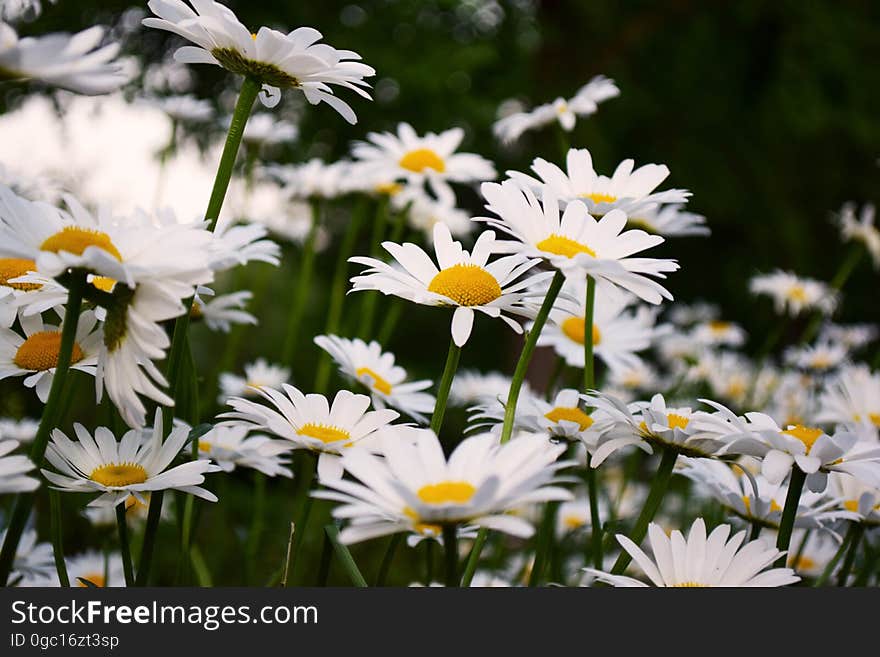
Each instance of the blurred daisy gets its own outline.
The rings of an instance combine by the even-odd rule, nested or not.
[[[100,588],[125,587],[124,566],[120,552],[111,552],[106,554],[93,550],[89,550],[80,554],[65,558],[65,563],[71,585],[75,587],[87,587],[92,586]],[[57,573],[53,573],[45,583],[34,583],[34,585],[49,586],[59,586]]]
[[[696,301],[692,303],[677,302],[671,305],[668,316],[669,320],[673,323],[681,327],[690,327],[695,324],[720,319],[720,310],[717,305],[703,301]]]
[[[127,523],[143,523],[147,520],[151,495],[147,493],[141,493],[142,500],[138,500],[134,495],[130,495],[123,501]],[[118,526],[115,507],[104,506],[106,507],[84,507],[83,514],[93,527],[106,527],[114,529]],[[172,505],[162,505],[160,520],[165,521],[172,519],[173,515]]]
[[[755,380],[755,369],[751,362],[739,353],[731,352],[722,352],[718,353],[706,352],[700,358],[692,371],[694,379],[702,378],[709,386],[713,395],[737,406],[744,406],[749,397]],[[700,377],[697,372],[706,375]]]
[[[595,113],[599,103],[619,95],[619,90],[613,80],[600,75],[594,77],[586,84],[570,99],[557,98],[553,102],[536,106],[532,110],[508,115],[497,121],[493,126],[493,133],[503,142],[508,143],[516,140],[526,131],[541,127],[557,121],[563,130],[570,132],[574,127],[578,116],[585,117]]]
[[[518,333],[522,332],[521,325],[503,313],[534,316],[541,299],[535,299],[529,288],[553,275],[549,271],[519,279],[539,262],[519,255],[501,257],[489,263],[490,256],[496,252],[497,245],[493,231],[484,231],[477,239],[471,252],[465,251],[459,242],[454,242],[445,223],[434,226],[434,247],[439,269],[424,250],[411,243],[383,242],[382,247],[391,254],[399,266],[393,266],[374,258],[354,257],[348,260],[368,267],[363,274],[352,278],[353,291],[376,290],[420,304],[455,308],[452,319],[451,332],[455,344],[460,347],[466,343],[472,331],[475,310],[503,320]]]
[[[26,474],[36,468],[27,456],[10,454],[20,445],[16,440],[0,440],[0,494],[32,491],[39,487],[40,481]]]
[[[413,185],[422,185],[427,182],[438,197],[450,203],[454,202],[454,193],[449,186],[450,182],[469,183],[495,179],[497,174],[491,162],[476,154],[456,152],[464,136],[462,128],[453,128],[438,134],[430,132],[420,137],[408,123],[399,123],[396,134],[388,132],[379,133],[371,132],[367,134],[367,141],[355,143],[352,148],[353,157],[368,167],[373,173],[394,181],[404,180]]]
[[[630,159],[621,161],[611,178],[595,173],[591,155],[588,149],[569,149],[566,159],[567,171],[541,158],[535,158],[531,168],[539,178],[515,171],[507,171],[508,175],[522,185],[534,191],[546,188],[565,202],[579,200],[586,205],[591,215],[601,216],[617,208],[628,216],[639,216],[645,208],[652,208],[661,203],[684,203],[691,193],[681,189],[653,192],[669,175],[669,170],[665,165],[649,164],[634,170],[634,161]]]
[[[304,200],[315,199],[331,199],[342,195],[345,191],[345,182],[349,167],[349,163],[342,161],[328,164],[317,158],[312,158],[304,163],[295,165],[270,166],[266,168],[266,173],[276,179],[282,184],[284,192],[291,198]],[[308,223],[311,224],[311,216]]]
[[[423,193],[410,194],[412,201],[408,206],[407,215],[407,222],[410,227],[422,232],[428,242],[433,242],[434,226],[439,223],[445,224],[449,229],[451,235],[457,238],[469,236],[474,230],[476,225],[472,222],[468,213],[458,208],[453,204],[443,200],[436,200]]]
[[[283,441],[272,439],[264,435],[249,435],[250,428],[244,425],[222,426],[214,427],[198,439],[199,456],[215,462],[223,472],[230,472],[239,467],[254,469],[270,477],[281,476],[289,478],[293,476],[291,470],[285,466],[289,464],[289,460],[281,456],[290,450],[290,445]]]
[[[232,324],[245,324],[254,325],[258,323],[256,317],[245,311],[244,309],[253,296],[252,292],[245,290],[230,294],[221,295],[206,301],[201,296],[197,295],[193,302],[190,313],[192,319],[198,321],[204,321],[208,328],[213,331],[229,332]]]
[[[175,60],[188,64],[202,63],[218,65],[236,74],[257,79],[263,84],[262,102],[270,108],[280,102],[280,88],[293,88],[301,90],[310,104],[327,103],[351,124],[356,123],[356,117],[349,105],[334,95],[330,85],[336,85],[350,89],[368,100],[371,96],[361,88],[370,86],[363,79],[375,75],[374,69],[358,61],[361,56],[349,50],[338,50],[328,45],[317,43],[323,36],[314,28],[302,27],[286,34],[264,26],[254,33],[244,26],[230,9],[212,0],[200,0],[191,3],[195,11],[181,0],[150,0],[148,6],[156,16],[143,19],[144,26],[170,31],[197,45],[180,47],[175,54]]]
[[[259,394],[258,389],[262,387],[279,388],[290,380],[290,369],[277,365],[269,364],[265,358],[258,358],[257,360],[244,366],[244,377],[229,373],[221,373],[219,380],[221,391],[217,403],[226,404],[227,399],[234,396],[257,397]]]
[[[841,344],[849,350],[854,351],[867,345],[876,340],[880,331],[876,325],[867,323],[843,325],[827,323],[822,327],[818,340],[820,342],[831,342]]]
[[[317,394],[304,394],[294,387],[284,384],[281,391],[266,386],[259,388],[258,394],[275,408],[238,397],[231,398],[226,402],[235,410],[218,416],[227,419],[223,424],[235,426],[243,424],[248,427],[268,431],[288,441],[292,450],[305,449],[318,454],[317,470],[320,482],[326,485],[343,476],[343,463],[339,457],[355,446],[365,449],[381,449],[385,436],[396,437],[389,424],[400,416],[398,412],[388,409],[369,411],[370,397],[341,389],[330,403],[327,397]]]
[[[647,390],[664,388],[658,372],[649,364],[639,359],[630,366],[609,370],[607,383],[604,387],[605,391],[627,402],[634,400],[636,394]]]
[[[40,421],[27,418],[18,420],[11,418],[0,418],[0,438],[14,440],[23,443],[31,443],[36,436]]]
[[[845,203],[839,214],[840,229],[844,240],[852,240],[862,242],[872,259],[875,268],[880,267],[880,231],[875,224],[875,206],[869,203],[862,206],[861,213],[857,216],[855,203]]]
[[[876,439],[880,424],[880,373],[872,372],[867,365],[846,365],[834,377],[825,382],[819,397],[819,410],[815,422],[841,424],[861,429]]]
[[[40,401],[46,403],[57,366],[61,344],[62,326],[45,324],[39,315],[19,318],[25,337],[9,329],[0,328],[0,380],[13,376],[24,376],[24,386],[34,388]],[[80,315],[71,355],[71,368],[95,376],[102,339],[102,332],[92,311],[85,311]]]
[[[465,369],[457,372],[450,392],[449,403],[455,406],[468,406],[502,399],[506,400],[508,395],[511,382],[509,377],[499,372],[482,373],[478,371]],[[525,380],[520,395],[530,395],[534,394]]]
[[[245,143],[255,146],[273,146],[284,143],[295,141],[299,132],[297,126],[285,120],[277,119],[270,113],[264,112],[250,116],[245,126],[242,139]]]
[[[819,421],[817,413],[818,405],[814,388],[809,377],[796,372],[787,372],[781,376],[777,386],[773,390],[766,404],[761,404],[765,412],[777,421],[779,425],[785,426],[799,424],[807,425]]]
[[[798,549],[796,554],[790,554],[786,564],[799,575],[816,578],[822,574],[830,561],[834,558],[840,546],[833,536],[827,533],[809,532],[805,530],[795,530],[792,535],[791,546],[800,546],[806,539],[802,550]],[[836,569],[830,574],[834,575]]]
[[[768,568],[782,553],[761,539],[745,542],[746,530],[740,531],[728,540],[731,530],[730,525],[719,525],[707,536],[703,518],[697,518],[692,525],[686,538],[677,529],[669,536],[655,523],[650,524],[648,533],[653,555],[653,560],[628,538],[621,534],[616,535],[618,542],[632,557],[653,585],[659,587],[773,587],[791,585],[801,580],[790,568]],[[649,586],[643,582],[630,577],[613,575],[589,568],[585,570],[613,586],[638,587]]]
[[[19,20],[31,20],[39,16],[42,10],[42,5],[41,0],[4,0],[0,5],[0,20],[9,21],[13,22]],[[48,0],[53,4],[58,0]]]
[[[84,493],[101,493],[88,506],[118,506],[131,495],[142,500],[144,492],[174,489],[213,502],[218,500],[214,494],[198,485],[204,482],[204,474],[218,469],[208,459],[202,459],[186,462],[168,469],[188,440],[189,427],[181,425],[174,426],[163,443],[162,411],[157,408],[153,429],[146,430],[134,429],[127,431],[119,442],[107,427],[97,427],[94,437],[79,423],[73,425],[78,442],[73,442],[59,429],[54,430],[45,457],[58,472],[42,469],[42,473],[57,490]]]
[[[358,382],[369,390],[373,404],[378,410],[390,406],[408,415],[421,422],[425,422],[425,414],[429,414],[433,411],[436,401],[434,396],[423,391],[433,386],[431,380],[406,381],[407,373],[403,368],[395,364],[395,358],[392,353],[383,351],[381,345],[374,340],[368,344],[359,339],[350,340],[333,335],[318,335],[313,341],[333,358],[343,375]]]
[[[732,322],[719,320],[718,319],[698,324],[691,329],[691,337],[702,345],[711,347],[722,346],[731,346],[735,347],[743,345],[747,335],[740,325]]]
[[[118,42],[99,47],[105,32],[103,27],[95,26],[75,34],[57,33],[34,37],[19,38],[15,30],[9,25],[0,20],[0,80],[35,80],[86,95],[106,94],[117,90],[129,81],[130,77],[120,62],[114,60],[120,49]]]
[[[555,192],[545,187],[541,203],[532,191],[510,180],[501,183],[484,183],[480,190],[488,202],[486,207],[499,217],[475,217],[514,237],[515,241],[501,242],[502,248],[532,258],[542,258],[557,269],[583,277],[584,274],[607,280],[635,294],[646,301],[656,304],[663,298],[671,299],[670,292],[642,274],[665,278],[664,273],[677,270],[679,265],[673,260],[628,257],[664,242],[663,238],[640,230],[623,231],[626,224],[626,215],[619,211],[609,212],[598,221],[589,214],[587,206],[580,202],[568,203],[560,219],[559,204]]]
[[[173,120],[183,123],[204,123],[210,121],[214,115],[214,107],[209,101],[198,98],[191,94],[162,97],[157,97],[144,99],[145,102],[159,108]]]
[[[464,524],[485,527],[520,537],[530,537],[535,530],[527,520],[506,512],[523,504],[572,499],[571,493],[553,484],[557,471],[571,463],[558,460],[566,446],[552,444],[542,436],[521,437],[501,445],[489,434],[464,438],[447,459],[436,435],[430,433],[417,445],[402,442],[386,443],[382,458],[361,450],[351,450],[343,456],[344,467],[357,481],[338,479],[325,483],[330,490],[313,491],[313,496],[342,503],[331,511],[335,517],[351,520],[339,535],[342,542],[352,543],[399,532],[417,531],[426,525],[438,533],[443,526]]]
[[[840,502],[842,506],[850,515],[851,519],[872,527],[880,526],[880,487],[873,485],[869,485],[857,478],[847,474],[834,472],[829,475],[829,485],[828,494],[830,498]],[[847,517],[842,514],[841,517]]]
[[[848,351],[843,345],[829,342],[818,342],[814,345],[808,345],[800,347],[791,347],[786,350],[784,356],[785,360],[788,364],[803,370],[811,371],[817,374],[824,374],[841,366],[846,360],[848,356]]]
[[[706,220],[705,216],[683,210],[683,204],[674,203],[661,206],[644,206],[634,215],[628,216],[628,222],[632,228],[640,228],[648,232],[668,237],[691,236],[707,236],[711,234],[710,229],[705,225]]]
[[[36,263],[32,260],[24,258],[0,257],[0,328],[10,327],[19,313],[29,315],[43,312],[65,304],[67,300],[67,289],[52,279],[36,273]]]
[[[773,300],[775,311],[779,314],[797,315],[805,311],[818,310],[825,314],[830,314],[835,308],[838,302],[837,293],[824,282],[813,279],[799,277],[790,272],[779,270],[772,273],[754,276],[749,283],[749,289],[754,294],[760,294],[769,295]]]
[[[32,580],[40,580],[51,575],[55,570],[52,544],[46,542],[38,543],[36,531],[29,529],[23,532],[16,551],[8,581],[10,585],[24,584]],[[0,531],[0,546],[5,542],[6,534],[6,528]]]

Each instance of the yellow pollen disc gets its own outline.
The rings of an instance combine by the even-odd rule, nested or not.
[[[788,565],[798,571],[809,571],[814,569],[817,565],[814,559],[804,555],[790,560]]]
[[[130,495],[125,499],[124,504],[126,512],[133,512],[139,509],[145,509],[148,505],[143,503],[137,499],[134,495]],[[149,495],[147,492],[146,494],[142,493],[147,500],[149,500]]]
[[[61,342],[61,331],[41,331],[28,337],[18,349],[13,360],[16,366],[24,370],[41,371],[48,370],[57,366]],[[71,366],[84,358],[84,353],[78,344],[74,341],[71,357]]]
[[[592,257],[596,257],[596,253],[588,246],[570,238],[556,234],[552,234],[536,244],[536,248],[545,252],[563,256],[568,258],[572,258],[579,254],[585,253]]]
[[[36,265],[33,260],[18,258],[0,258],[0,285],[5,286],[24,291],[30,291],[38,289],[43,285],[32,283],[10,283],[9,281],[17,278],[31,272],[36,271]]]
[[[843,504],[845,509],[851,512],[857,513],[859,509],[859,504],[858,500],[846,500]]]
[[[356,375],[359,379],[362,377],[369,377],[371,380],[371,387],[380,392],[387,395],[391,394],[392,390],[392,387],[390,383],[371,369],[366,367],[361,367],[356,370]]]
[[[579,424],[579,429],[583,431],[590,427],[593,423],[593,419],[577,407],[557,407],[545,414],[545,417],[552,422],[557,423],[564,420]]]
[[[801,302],[806,302],[807,300],[806,290],[800,285],[794,285],[787,291],[787,295],[791,300]]]
[[[377,184],[374,189],[376,193],[390,196],[394,196],[403,190],[403,186],[399,183],[393,182],[385,183]]]
[[[869,413],[868,416],[870,420],[875,426],[880,427],[880,413]]]
[[[461,306],[476,306],[488,304],[501,296],[502,290],[497,280],[487,271],[478,265],[470,265],[458,264],[442,270],[430,281],[428,291],[448,297]]]
[[[591,193],[589,194],[580,194],[580,197],[589,199],[598,204],[601,203],[612,203],[617,200],[617,197],[612,195],[600,193]]]
[[[206,452],[204,453],[210,452],[212,448],[212,443],[205,441],[198,441],[198,448],[200,452]]]
[[[771,500],[770,506],[770,510],[774,512],[781,512],[783,509],[775,500]]]
[[[568,530],[573,530],[585,525],[584,519],[578,516],[574,515],[568,515],[563,518],[563,524]]]
[[[119,464],[109,464],[101,466],[93,470],[89,476],[90,479],[107,487],[121,487],[143,483],[147,480],[148,476],[146,471],[141,465],[128,462]]]
[[[568,107],[567,103],[562,102],[556,109],[557,114],[561,115],[568,111]]]
[[[118,260],[122,260],[121,255],[107,234],[100,231],[74,226],[68,226],[46,239],[40,246],[40,250],[58,253],[62,251],[80,255],[90,246],[96,246],[108,252]]]
[[[440,173],[445,172],[445,162],[437,153],[430,149],[426,148],[420,148],[408,152],[400,159],[399,164],[402,168],[416,173],[420,173],[427,169],[432,169]]]
[[[747,392],[746,387],[744,383],[740,381],[733,381],[728,384],[726,389],[726,393],[728,397],[734,398],[738,398],[742,396]]]
[[[420,534],[430,536],[439,536],[442,532],[443,529],[441,525],[428,523],[419,522],[419,517],[415,511],[410,507],[406,506],[403,510],[404,515],[414,521],[414,530]]]
[[[257,33],[251,33],[251,37],[255,42],[257,39]]]
[[[312,423],[307,423],[296,432],[301,435],[316,439],[324,443],[333,443],[350,439],[350,433],[338,427]]]
[[[573,341],[583,345],[585,341],[585,319],[577,317],[569,317],[562,323],[561,328],[564,334]],[[593,346],[597,346],[601,341],[601,333],[594,323],[592,331]]]
[[[419,489],[417,494],[420,499],[427,504],[437,505],[448,504],[463,504],[468,502],[476,492],[476,488],[468,482],[458,481],[447,481],[438,483],[426,485]]]
[[[78,576],[90,582],[97,587],[105,587],[106,583],[103,574],[97,573],[89,573]],[[77,586],[87,588],[87,585],[83,583],[77,579]]]
[[[801,441],[806,446],[806,454],[809,454],[813,445],[824,432],[820,428],[809,427],[799,424],[782,431],[781,433],[794,437]]]
[[[730,329],[731,325],[730,322],[716,320],[712,320],[707,324],[712,332],[718,334],[723,333]]]
[[[91,285],[100,290],[108,293],[112,292],[117,282],[116,280],[109,277],[99,276],[94,276],[91,280]]]
[[[813,369],[828,369],[833,364],[830,358],[825,355],[819,355],[812,359],[810,364]]]
[[[673,429],[675,428],[684,429],[688,426],[689,422],[689,418],[676,414],[667,414],[667,423],[669,427]]]
[[[673,585],[674,588],[705,588],[708,586],[705,584],[690,581],[688,582],[684,582],[678,583]]]

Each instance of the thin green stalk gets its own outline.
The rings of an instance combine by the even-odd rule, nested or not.
[[[314,199],[311,204],[312,214],[312,220],[310,229],[303,246],[303,251],[297,278],[297,284],[291,301],[285,338],[282,351],[281,359],[284,364],[291,364],[297,345],[300,328],[303,322],[304,309],[309,296],[310,288],[314,270],[316,251],[315,247],[319,230],[321,214],[321,202]]]
[[[316,585],[320,587],[326,587],[329,576],[333,552],[333,546],[328,534],[325,531],[322,543],[321,556],[318,572],[317,582]]]
[[[431,419],[430,428],[435,434],[439,435],[445,412],[452,383],[459,364],[461,352],[461,347],[457,346],[451,337],[450,344],[444,369],[440,382],[434,409]]]
[[[791,536],[802,491],[807,475],[795,464],[792,469],[788,490],[778,532],[776,546],[778,550],[785,553],[778,558],[775,563],[776,567],[785,567]]]
[[[455,525],[443,525],[443,538],[445,561],[445,587],[459,587],[458,568],[458,542],[457,529]]]
[[[373,228],[370,239],[370,256],[378,259],[382,252],[381,245],[387,226],[389,218],[388,206],[389,202],[388,197],[383,195],[378,202],[376,216],[373,223]],[[366,340],[372,336],[372,325],[378,299],[378,294],[371,294],[364,297],[362,310],[359,320],[358,336]]]
[[[647,499],[633,529],[629,534],[629,538],[637,545],[641,543],[647,532],[649,524],[653,519],[660,506],[669,484],[677,458],[677,452],[669,448],[663,448],[660,464],[652,482]],[[612,574],[619,575],[623,573],[631,560],[629,553],[624,550],[620,554],[611,570]]]
[[[853,584],[856,587],[862,587],[867,586],[870,576],[874,573],[877,562],[880,557],[880,550],[874,549],[870,546],[870,542],[866,540],[866,556],[862,567]]]
[[[487,539],[488,532],[485,528],[481,528],[470,551],[461,582],[461,587],[470,587],[472,580],[477,568],[481,552]]]
[[[757,521],[753,521],[751,525],[749,537],[749,541],[756,540],[760,535],[762,528],[761,524]]]
[[[382,345],[387,345],[399,321],[404,309],[404,302],[392,298],[390,306],[384,317],[383,321],[377,334],[376,340]]]
[[[266,475],[258,471],[254,470],[254,492],[251,524],[245,549],[246,559],[245,565],[246,575],[246,581],[249,585],[252,580],[253,567],[257,560],[257,555],[264,522],[266,489]]]
[[[560,356],[557,356],[553,369],[547,383],[545,394],[545,396],[548,401],[552,399],[555,392],[557,382],[567,366],[564,358]]]
[[[595,279],[591,276],[587,276],[584,327],[584,356],[583,385],[585,393],[595,388],[594,349],[593,338],[593,320],[595,300]]]
[[[536,537],[536,547],[534,560],[528,582],[529,587],[537,586],[541,582],[546,563],[552,548],[557,514],[559,503],[551,501],[545,504],[544,511],[539,531]]]
[[[848,279],[860,261],[865,251],[862,243],[856,242],[851,247],[847,255],[841,264],[832,280],[829,284],[832,290],[838,291],[842,289]],[[816,336],[824,318],[824,314],[819,309],[813,313],[810,321],[801,336],[799,342],[803,344],[811,342]]]
[[[377,577],[375,586],[384,586],[397,549],[403,538],[403,533],[397,533],[392,536],[389,541],[388,546],[381,562]]]
[[[29,454],[30,459],[39,469],[42,465],[51,431],[58,426],[58,419],[64,394],[64,388],[71,361],[86,280],[86,272],[77,270],[71,278],[68,289],[68,295],[56,368],[49,394],[37,432]],[[6,532],[0,557],[0,584],[5,586],[8,580],[21,537],[36,498],[35,492],[17,494]]]
[[[853,535],[842,567],[838,574],[837,582],[837,586],[841,587],[845,586],[853,566],[858,548],[864,534],[864,526],[860,523],[852,523],[854,527]]]
[[[50,507],[50,521],[54,560],[60,584],[63,587],[69,587],[70,583],[65,561],[64,557],[60,494],[57,490],[52,489],[49,491]]]
[[[306,534],[306,530],[311,511],[313,499],[309,493],[314,477],[316,469],[316,458],[311,452],[303,451],[301,455],[300,489],[297,496],[299,501],[299,512],[295,523],[295,532],[293,538],[292,547],[287,560],[288,578],[291,582],[294,578],[294,571],[298,563],[299,553]]]
[[[229,128],[204,219],[209,222],[209,230],[213,231],[219,217],[232,174],[245,126],[262,85],[260,81],[250,77],[245,77],[242,84]],[[175,322],[166,365],[166,378],[169,383],[169,396],[176,400],[179,392],[179,376],[188,341],[187,337],[193,298],[184,301],[185,311]],[[163,498],[162,491],[156,491],[151,498],[135,585],[143,586],[148,580],[156,534],[160,517]],[[163,425],[166,430],[171,430],[174,413],[173,407],[164,407],[163,412]]]
[[[429,587],[433,579],[435,540],[429,538],[424,541],[426,546],[425,551],[425,562],[426,564],[424,585]]]
[[[326,534],[330,540],[337,555],[344,569],[355,586],[360,587],[368,587],[366,581],[357,566],[352,556],[346,546],[339,541],[339,529],[333,524],[327,524],[324,528]]]
[[[601,569],[603,562],[603,549],[602,524],[598,502],[598,487],[596,479],[596,468],[594,468],[588,463],[586,466],[586,479],[588,490],[591,521],[591,530],[590,551],[595,569]]]
[[[793,559],[788,559],[788,562],[793,565],[790,567],[796,568],[797,564],[799,564],[806,547],[808,541],[813,531],[811,528],[804,531],[803,536],[795,553]]]
[[[134,583],[134,577],[131,556],[130,544],[126,516],[126,510],[124,501],[115,507],[121,557],[122,557],[125,582],[127,587],[131,587]]]
[[[854,539],[857,532],[858,523],[851,522],[846,534],[837,551],[832,558],[827,564],[819,578],[814,582],[813,586],[818,588],[825,585],[842,557],[847,550]]]

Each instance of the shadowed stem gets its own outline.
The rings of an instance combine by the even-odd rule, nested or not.
[[[50,520],[54,560],[60,584],[63,587],[69,587],[70,583],[65,561],[64,557],[63,542],[63,536],[61,516],[61,504],[59,491],[53,489],[49,491],[50,507]]]
[[[595,389],[594,338],[593,326],[594,322],[595,292],[595,279],[588,275],[586,289],[584,327],[584,358],[583,387],[585,392]],[[588,488],[591,522],[590,542],[594,565],[597,569],[601,569],[603,560],[602,527],[598,503],[598,487],[596,469],[591,466],[588,455],[586,467],[586,479]]]
[[[77,270],[73,274],[70,281],[57,361],[50,391],[37,432],[29,454],[30,460],[37,468],[41,467],[51,432],[57,425],[67,377],[71,361],[86,280],[86,272]],[[19,493],[16,498],[7,529],[0,557],[0,584],[6,585],[11,571],[20,540],[36,497],[36,492]]]
[[[341,564],[354,585],[358,587],[368,587],[366,581],[357,566],[351,554],[346,546],[339,541],[339,529],[333,524],[327,524],[324,528],[326,534],[333,546],[335,552]]]
[[[798,466],[794,465],[792,471],[785,503],[779,527],[776,546],[778,550],[785,553],[776,560],[775,566],[780,568],[785,567],[787,555],[799,503],[804,484],[807,476]]]
[[[376,581],[376,586],[384,586],[397,549],[403,538],[403,533],[397,533],[391,537],[387,548],[380,566]]]
[[[457,587],[460,585],[458,575],[458,544],[457,529],[455,525],[443,525],[443,540],[445,559],[445,587]]]
[[[122,557],[125,582],[127,587],[131,587],[134,583],[134,578],[126,517],[126,509],[124,501],[116,505],[115,509],[119,539],[120,552]]]
[[[854,521],[851,528],[853,533],[843,566],[838,574],[837,586],[841,587],[845,586],[855,560],[859,545],[864,534],[864,525]]]
[[[292,543],[292,547],[287,559],[288,583],[294,579],[295,570],[298,564],[298,556],[305,537],[308,520],[310,516],[313,499],[309,493],[314,477],[317,465],[317,460],[314,454],[308,451],[301,452],[300,476],[299,505],[299,512],[295,523],[295,531]]]
[[[854,539],[857,532],[858,523],[851,522],[845,536],[838,549],[826,566],[820,576],[813,584],[814,587],[821,587],[825,585],[842,557],[847,550]]]
[[[382,253],[381,242],[387,227],[389,216],[388,205],[390,200],[384,195],[379,199],[370,240],[370,256],[378,259]],[[358,336],[365,340],[371,338],[373,319],[378,301],[378,295],[365,295],[359,325]]]
[[[452,383],[459,364],[461,352],[461,348],[455,344],[454,339],[450,338],[450,344],[444,369],[439,385],[437,397],[433,413],[431,419],[430,427],[433,432],[439,436],[440,430],[443,420]]]
[[[283,364],[291,364],[296,348],[300,328],[303,322],[304,308],[309,296],[310,286],[314,271],[316,244],[320,224],[321,210],[320,200],[313,199],[311,203],[312,216],[310,229],[303,246],[302,258],[298,272],[297,283],[291,302],[287,325],[287,329],[282,351],[281,360]]]

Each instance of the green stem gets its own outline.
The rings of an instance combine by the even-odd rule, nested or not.
[[[593,337],[593,320],[595,300],[595,279],[591,276],[587,276],[585,309],[584,328],[584,362],[583,379],[584,393],[595,388],[594,350]]]
[[[601,569],[603,562],[603,548],[602,525],[598,502],[598,488],[596,478],[596,468],[594,468],[588,463],[586,467],[586,478],[588,490],[591,519],[591,539],[590,541],[592,557],[595,568]]]
[[[312,220],[310,229],[303,246],[302,258],[299,269],[296,288],[291,302],[286,333],[281,356],[282,363],[288,364],[292,363],[297,343],[300,328],[303,322],[304,308],[308,299],[315,262],[315,247],[320,224],[321,210],[321,204],[317,199],[311,202]]]
[[[307,525],[310,516],[313,499],[309,493],[316,469],[316,460],[315,455],[306,451],[301,453],[300,490],[298,495],[299,501],[299,513],[295,522],[295,532],[293,538],[292,548],[288,556],[287,564],[288,582],[294,580],[295,570],[298,564],[298,556],[305,537]]]
[[[459,587],[458,568],[458,544],[457,529],[455,525],[448,524],[443,526],[443,538],[445,561],[445,587]]]
[[[760,535],[762,528],[761,524],[757,521],[751,522],[751,527],[749,537],[749,541],[756,540]]]
[[[566,367],[566,363],[564,358],[560,356],[557,356],[553,369],[547,383],[545,396],[548,401],[552,399],[556,389],[556,385],[560,378]]]
[[[837,586],[841,587],[845,586],[855,560],[859,545],[864,534],[864,526],[860,523],[851,523],[854,529],[849,548],[846,554],[845,561],[838,574],[837,582]]]
[[[324,528],[326,534],[329,538],[338,557],[344,569],[355,586],[360,587],[368,587],[366,581],[357,566],[352,556],[346,546],[339,541],[339,529],[333,524],[327,524]]]
[[[846,257],[841,264],[829,285],[833,290],[837,291],[841,290],[861,259],[865,251],[861,243],[855,242],[851,247]],[[811,342],[815,337],[819,329],[824,318],[824,315],[821,310],[817,310],[813,314],[809,323],[806,327],[800,338],[799,342],[803,344]]]
[[[837,551],[828,563],[820,576],[813,585],[815,587],[821,587],[825,585],[842,557],[849,547],[855,536],[857,531],[856,527],[859,523],[851,522],[847,532],[842,542]]]
[[[30,460],[37,468],[41,467],[51,432],[57,425],[67,377],[71,361],[86,280],[86,272],[77,270],[70,279],[67,301],[57,362],[49,394],[37,432],[29,454]],[[36,492],[20,493],[16,498],[7,529],[0,557],[0,585],[6,585],[11,571],[20,540],[36,497]]]
[[[245,568],[246,572],[246,581],[249,585],[252,580],[253,567],[257,560],[257,556],[263,525],[265,510],[266,484],[266,475],[256,470],[254,470],[254,499],[252,513],[252,521],[245,550],[246,558]]]
[[[557,512],[559,506],[558,502],[549,502],[545,504],[544,511],[540,528],[536,538],[536,547],[533,565],[529,577],[528,584],[529,588],[540,584],[548,557],[552,549]]]
[[[469,555],[461,582],[461,587],[470,587],[472,580],[477,568],[481,552],[487,539],[488,533],[488,529],[481,528],[478,533]]]
[[[398,323],[404,308],[404,303],[397,299],[393,299],[389,309],[386,313],[377,335],[376,340],[382,345],[387,345]]]
[[[858,587],[862,587],[867,586],[869,578],[874,572],[875,567],[880,556],[880,550],[874,549],[870,546],[870,542],[866,542],[866,557],[863,566],[855,580],[853,586]]]
[[[641,543],[647,533],[648,527],[660,506],[668,486],[677,458],[677,452],[670,448],[663,448],[660,464],[654,478],[647,498],[635,525],[629,534],[629,538],[637,545]],[[632,559],[629,553],[622,550],[612,569],[611,573],[617,575],[622,574]]]
[[[426,566],[425,573],[425,587],[430,586],[433,579],[435,541],[430,538],[424,540],[425,546],[425,562]]]
[[[120,551],[123,563],[125,583],[127,587],[131,587],[134,583],[134,577],[131,556],[130,545],[126,517],[125,501],[115,507],[119,540]]]
[[[459,364],[461,352],[461,347],[457,346],[451,337],[445,366],[439,386],[437,397],[433,413],[431,418],[430,427],[433,432],[439,436],[440,430],[445,412],[452,383]]]
[[[775,563],[776,567],[785,567],[792,532],[801,495],[806,478],[806,474],[801,469],[795,465],[792,469],[788,490],[778,532],[776,546],[778,550],[785,553],[778,558]]]
[[[370,240],[370,256],[378,259],[382,252],[381,245],[387,226],[389,217],[387,196],[382,195],[379,200]],[[372,325],[378,299],[378,294],[371,294],[364,297],[362,312],[360,317],[358,335],[363,339],[368,339],[372,334]]]
[[[65,561],[64,557],[60,494],[59,491],[53,489],[49,491],[50,507],[50,523],[52,539],[54,561],[60,584],[63,587],[69,587],[70,583]]]
[[[392,536],[389,541],[388,546],[382,560],[376,581],[376,586],[384,586],[397,549],[403,538],[403,533],[397,533]]]
[[[333,552],[333,546],[329,536],[325,531],[322,543],[321,556],[318,572],[317,583],[316,585],[320,587],[326,587],[329,576]]]

